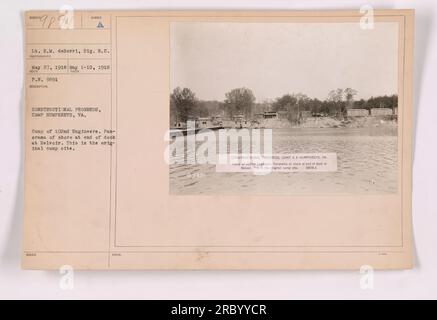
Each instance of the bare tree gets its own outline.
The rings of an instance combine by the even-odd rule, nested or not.
[[[225,100],[225,108],[228,114],[231,116],[239,114],[243,114],[248,119],[251,115],[252,108],[255,101],[255,97],[253,93],[250,89],[244,88],[236,88],[225,94],[226,99]]]
[[[350,88],[346,88],[345,90],[344,88],[344,96],[346,100],[346,108],[352,108],[353,106],[354,101],[354,97],[357,95],[357,91],[354,89]]]
[[[197,102],[197,99],[194,92],[193,92],[188,88],[182,88],[178,87],[173,90],[173,92],[170,97],[171,101],[170,102],[170,106],[175,115],[175,122],[186,122],[193,112]]]

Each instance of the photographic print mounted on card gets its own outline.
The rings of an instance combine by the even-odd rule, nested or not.
[[[398,63],[399,27],[397,22],[378,23],[374,29],[365,31],[353,22],[254,23],[250,22],[177,22],[170,25],[170,66],[171,70],[170,125],[175,140],[170,171],[170,190],[174,194],[264,194],[337,193],[397,193],[398,80]],[[194,143],[187,143],[191,138]]]

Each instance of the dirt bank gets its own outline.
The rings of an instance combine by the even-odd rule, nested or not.
[[[396,127],[397,125],[397,120],[390,116],[373,117],[369,116],[367,117],[358,117],[350,118],[346,120],[342,121],[342,126],[345,127],[355,128],[370,127]]]
[[[394,118],[389,116],[379,117],[373,117],[369,116],[367,117],[352,117],[344,120],[340,120],[330,117],[309,117],[304,120],[298,125],[292,125],[288,120],[284,119],[264,119],[259,123],[259,127],[264,128],[336,128],[352,128],[375,127],[396,127],[398,122]]]

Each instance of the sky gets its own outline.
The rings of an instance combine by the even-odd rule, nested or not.
[[[357,99],[386,94],[397,94],[398,78],[398,24],[394,22],[377,22],[373,30],[362,30],[357,23],[254,23],[212,22],[173,22],[171,26],[170,48],[171,52],[171,89],[178,87],[187,87],[194,91],[197,97],[204,100],[224,100],[226,92],[234,88],[245,87],[252,90],[258,102],[279,97],[287,93],[303,93],[313,98],[325,99],[331,89],[350,87],[358,91]]]

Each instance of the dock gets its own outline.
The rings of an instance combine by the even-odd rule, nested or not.
[[[213,126],[211,127],[200,127],[193,129],[195,128],[170,128],[170,138],[176,138],[181,132],[183,136],[194,134],[195,134],[202,130],[217,130],[225,128],[222,126]]]

